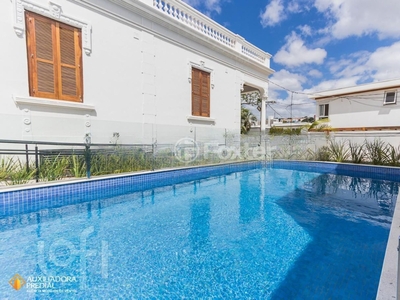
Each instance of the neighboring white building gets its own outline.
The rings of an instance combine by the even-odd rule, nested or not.
[[[316,113],[317,119],[328,118],[330,127],[336,132],[345,131],[365,131],[400,130],[400,105],[397,101],[400,88],[400,79],[377,82],[350,87],[316,93],[309,98],[316,99],[317,105],[317,109]]]
[[[184,137],[191,137],[200,140],[223,140],[227,133],[238,137],[240,133],[241,92],[260,91],[263,101],[261,117],[265,119],[265,104],[268,94],[268,76],[274,72],[270,68],[270,55],[256,47],[179,0],[10,0],[0,2],[0,35],[2,42],[0,61],[2,68],[0,90],[1,111],[0,139],[39,141],[82,142],[86,134],[90,134],[93,143],[109,143],[117,137],[120,143],[170,143]]]

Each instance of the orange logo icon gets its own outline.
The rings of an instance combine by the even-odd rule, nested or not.
[[[16,290],[18,290],[23,287],[26,283],[26,282],[19,274],[15,274],[9,281],[9,284]]]

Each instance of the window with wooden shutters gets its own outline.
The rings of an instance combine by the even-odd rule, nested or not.
[[[82,63],[81,30],[45,17],[29,12],[25,12],[26,20],[26,28],[29,76],[29,82],[30,96],[80,102],[83,102]]]
[[[210,73],[194,68],[192,68],[192,80],[191,78],[192,86],[192,115],[195,116],[210,117]]]

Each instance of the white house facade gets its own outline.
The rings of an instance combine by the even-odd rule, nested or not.
[[[316,99],[317,105],[316,117],[319,119],[329,118],[329,127],[336,132],[345,131],[387,131],[400,130],[400,102],[399,104],[400,79],[377,82],[350,87],[316,93],[309,98]]]
[[[271,56],[179,0],[161,1],[157,0],[12,0],[0,2],[0,35],[3,45],[0,49],[1,77],[0,99],[1,103],[0,117],[2,124],[0,128],[0,139],[34,141],[82,142],[85,136],[90,135],[93,143],[108,143],[116,140],[122,143],[170,143],[186,137],[202,140],[222,140],[227,133],[238,136],[240,132],[240,95],[243,90],[258,90],[263,97],[262,116],[265,120],[265,102],[268,96],[268,76],[273,73],[269,64]]]

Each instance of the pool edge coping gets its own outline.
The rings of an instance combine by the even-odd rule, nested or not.
[[[376,300],[392,300],[397,298],[397,269],[399,256],[397,248],[398,247],[400,232],[400,194],[399,192],[397,199],[393,216],[389,235],[384,258],[378,289],[377,293]]]
[[[96,176],[88,178],[87,177],[75,178],[69,178],[62,180],[51,181],[34,183],[29,183],[20,185],[16,185],[6,186],[0,187],[0,194],[5,193],[26,190],[60,186],[72,184],[86,183],[105,180],[116,179],[126,177],[139,176],[149,174],[161,173],[192,169],[198,168],[215,167],[219,167],[223,166],[241,164],[256,163],[258,162],[262,164],[265,162],[261,160],[249,160],[247,161],[234,161],[227,163],[220,163],[204,165],[192,166],[182,166],[162,169],[154,170],[141,170],[137,171],[114,174],[108,174]]]

